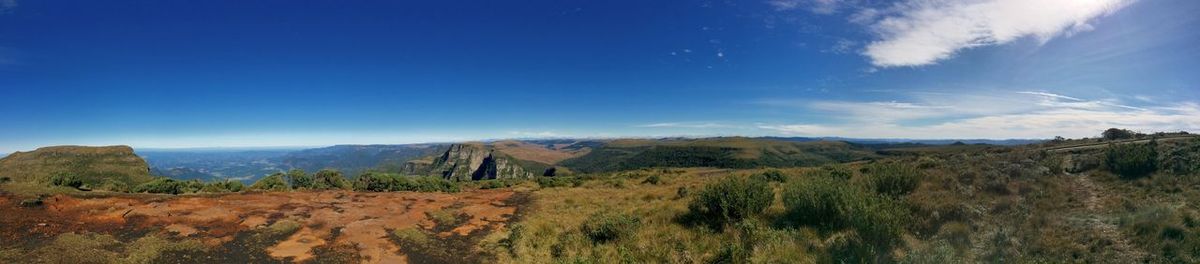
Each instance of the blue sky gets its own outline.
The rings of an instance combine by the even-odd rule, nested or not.
[[[1066,1],[1004,0],[953,1],[949,0],[874,1],[856,0],[676,1],[434,1],[66,1],[0,0],[0,114],[0,153],[61,144],[105,145],[124,144],[140,147],[301,146],[359,143],[399,143],[533,137],[626,137],[743,135],[871,137],[876,138],[1035,138],[1091,136],[1112,125],[1144,131],[1200,129],[1200,15],[1200,2],[1184,0],[1090,0]]]

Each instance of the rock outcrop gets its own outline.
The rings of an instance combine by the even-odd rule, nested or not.
[[[412,174],[439,176],[450,180],[461,181],[513,178],[530,178],[535,175],[522,167],[516,159],[482,144],[467,143],[469,144],[453,144],[441,155],[431,159],[417,160],[408,162],[401,171]]]

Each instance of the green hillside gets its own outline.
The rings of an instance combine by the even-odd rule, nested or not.
[[[810,166],[831,163],[853,161],[878,157],[872,150],[843,142],[824,141],[804,142],[792,142],[767,139],[736,137],[689,139],[635,140],[615,140],[595,149],[583,156],[563,161],[559,164],[580,172],[603,172],[655,167],[707,167],[730,168],[787,167]]]
[[[5,178],[13,182],[40,183],[48,183],[55,177],[71,176],[80,180],[84,186],[91,186],[96,187],[117,185],[122,186],[131,186],[150,181],[152,177],[147,163],[141,158],[134,154],[132,148],[125,146],[92,147],[74,146],[55,146],[42,148],[29,152],[16,152],[0,160],[0,178]]]

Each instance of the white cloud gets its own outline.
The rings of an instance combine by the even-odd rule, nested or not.
[[[1126,6],[1135,0],[909,0],[885,10],[866,9],[853,16],[853,22],[869,24],[872,30],[880,39],[867,45],[863,54],[869,57],[874,65],[881,67],[918,66],[932,64],[951,57],[961,50],[977,47],[1004,44],[1025,37],[1033,37],[1043,42],[1064,34],[1068,35],[1093,29],[1088,23],[1096,18],[1108,15]]]
[[[831,14],[837,12],[843,5],[843,0],[771,0],[766,2],[777,10],[782,11],[792,10],[800,8],[805,8],[815,13],[822,14]]]
[[[882,102],[809,102],[806,107],[840,118],[842,123],[759,124],[757,128],[786,135],[863,137],[878,138],[1049,138],[1054,136],[1079,137],[1095,136],[1104,129],[1112,127],[1126,128],[1146,132],[1190,130],[1200,130],[1200,105],[1190,102],[1158,106],[1136,107],[1120,104],[1114,100],[1090,100],[1044,92],[1019,92],[1010,96],[938,94],[919,96],[918,103]],[[934,120],[937,122],[911,122],[915,120]],[[938,104],[953,101],[957,103]]]

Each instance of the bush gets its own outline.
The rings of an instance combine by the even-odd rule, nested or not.
[[[407,176],[395,174],[367,172],[357,177],[353,184],[352,189],[359,191],[383,192],[396,191],[440,192],[457,192],[461,190],[458,185],[448,180],[437,177],[427,177]]]
[[[554,177],[538,177],[536,180],[540,187],[544,188],[565,187],[567,186],[578,187],[583,185],[583,180],[577,177],[567,177],[558,176]]]
[[[800,181],[785,187],[783,199],[786,210],[784,222],[788,224],[812,226],[822,230],[831,231],[849,229],[854,231],[853,241],[861,241],[866,248],[860,248],[857,242],[848,244],[846,249],[852,252],[873,252],[877,254],[885,254],[899,239],[904,229],[904,222],[908,220],[908,213],[904,206],[885,196],[869,192],[849,184],[845,181],[825,178],[811,178],[804,181]]]
[[[912,192],[918,185],[923,172],[912,166],[896,163],[887,163],[885,164],[877,164],[869,167],[869,175],[868,179],[875,192],[896,197],[905,195]]]
[[[778,182],[782,183],[787,181],[787,177],[782,171],[776,170],[769,170],[762,173],[756,174],[751,176],[752,179],[756,180],[772,182]]]
[[[74,188],[78,188],[82,187],[83,183],[82,179],[74,174],[64,173],[59,173],[52,176],[50,180],[50,184],[54,186],[61,186]]]
[[[1129,130],[1115,128],[1111,128],[1102,132],[1102,138],[1109,140],[1130,139],[1135,137],[1136,133]]]
[[[313,177],[307,174],[304,170],[300,169],[292,169],[287,172],[288,181],[293,189],[309,189],[313,188],[314,182]]]
[[[660,184],[664,183],[660,176],[656,174],[655,174],[648,177],[642,181],[642,184],[660,185]]]
[[[239,192],[243,190],[245,187],[243,183],[239,181],[231,181],[228,180],[224,181],[210,182],[205,184],[201,191],[205,192],[214,193]]]
[[[713,227],[719,229],[726,224],[734,223],[761,213],[774,202],[774,192],[768,184],[764,181],[732,177],[728,177],[707,185],[697,194],[695,199],[688,206],[691,214],[705,221]]]
[[[350,183],[343,175],[340,171],[329,169],[323,169],[312,175],[312,185],[310,189],[322,190],[335,189],[348,189],[352,187]]]
[[[282,173],[275,173],[260,179],[250,186],[250,189],[254,190],[269,191],[288,191],[291,189],[284,178],[286,176]]]
[[[164,177],[160,177],[149,182],[138,185],[133,190],[133,192],[140,193],[178,194],[189,193],[194,193],[199,191],[204,188],[204,184],[197,180],[181,181]]]
[[[497,179],[493,180],[485,180],[480,182],[480,189],[491,189],[506,188],[517,185],[521,182],[520,180],[510,179]]]
[[[581,232],[595,243],[602,243],[612,241],[631,236],[635,233],[640,226],[640,219],[627,214],[620,214],[608,212],[601,212],[592,215],[586,219],[580,228]]]
[[[1157,159],[1156,142],[1152,141],[1148,144],[1110,144],[1106,152],[1105,161],[1108,169],[1112,172],[1119,175],[1123,178],[1132,179],[1143,177],[1148,175],[1157,169],[1156,163]]]

